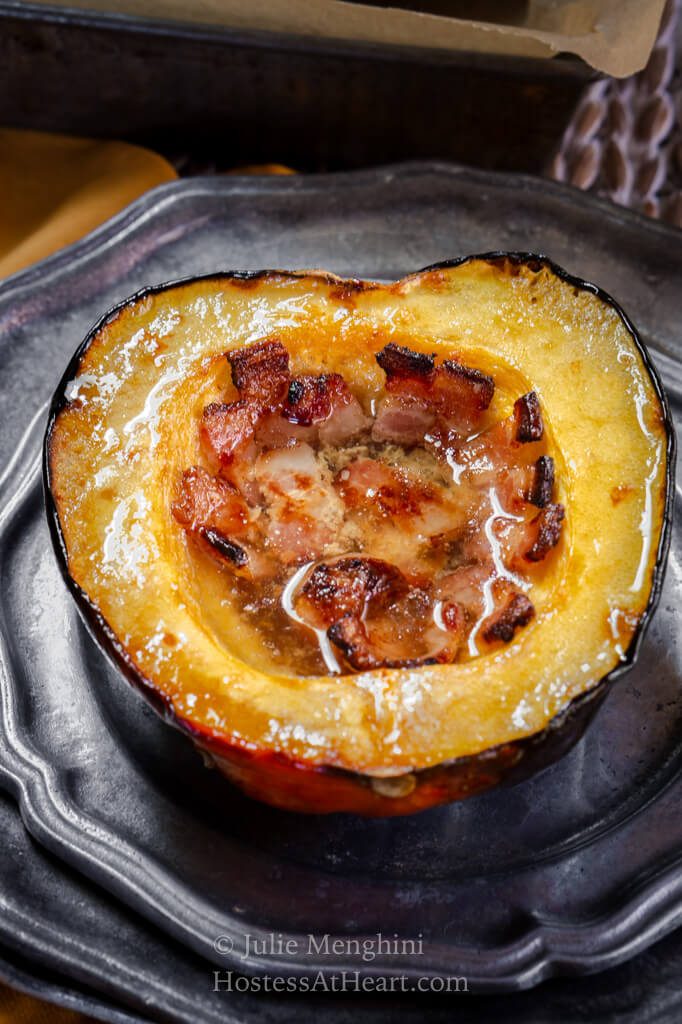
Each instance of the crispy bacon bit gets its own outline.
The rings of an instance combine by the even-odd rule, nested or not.
[[[534,466],[534,479],[527,497],[528,501],[538,507],[543,508],[550,504],[552,497],[554,485],[554,459],[550,456],[544,455],[539,457]]]
[[[242,497],[227,481],[211,475],[203,467],[195,466],[183,472],[180,484],[179,499],[172,504],[172,512],[177,521],[191,531],[197,532],[204,528],[210,528],[224,535],[229,534],[240,535],[246,532],[249,522],[249,509]]]
[[[341,444],[365,430],[370,423],[358,401],[352,393],[341,375],[331,374],[318,376],[307,375],[294,379],[290,383],[286,402],[282,411],[284,418],[295,424],[303,426],[319,425],[319,437],[322,444]]]
[[[442,631],[435,628],[430,618],[431,598],[427,592],[410,584],[405,576],[394,566],[377,559],[350,557],[318,565],[305,583],[297,602],[297,612],[315,628],[326,628],[328,637],[352,667],[360,671],[382,667],[406,667],[454,660],[458,646],[449,638],[444,641]]]
[[[308,426],[325,420],[330,416],[332,409],[332,394],[337,391],[345,394],[349,390],[340,374],[320,375],[321,376],[306,375],[293,379],[290,383],[286,400],[282,413],[284,417],[294,423]]]
[[[430,378],[435,366],[434,356],[414,351],[407,347],[398,345],[394,343],[388,343],[383,349],[376,354],[376,361],[387,376],[387,389],[392,390],[396,383],[402,379],[410,379],[414,377]]]
[[[550,504],[540,512],[538,516],[533,519],[530,524],[534,532],[534,539],[531,545],[526,551],[524,556],[528,561],[535,562],[543,560],[551,549],[557,545],[561,535],[562,525],[566,512],[561,504]]]
[[[376,355],[377,362],[387,375],[386,388],[388,395],[381,405],[373,431],[374,440],[389,440],[406,445],[420,443],[438,420],[442,429],[449,431],[469,430],[489,404],[494,392],[494,380],[481,372],[450,359],[436,367],[433,356],[413,351],[405,347],[390,343]]]
[[[532,391],[518,398],[514,406],[514,415],[516,426],[516,440],[522,443],[542,440],[544,430],[544,426],[538,397],[536,392]]]
[[[193,536],[206,544],[211,553],[219,558],[221,562],[236,570],[249,566],[250,571],[259,566],[261,560],[257,559],[253,565],[246,549],[230,538],[249,536],[252,527],[248,505],[230,483],[219,477],[214,477],[201,467],[195,466],[184,472],[181,480],[179,499],[171,505],[174,518]]]
[[[200,427],[200,434],[203,445],[211,459],[223,465],[230,465],[234,460],[253,439],[255,427],[259,414],[258,408],[251,402],[239,400],[232,403],[210,403],[203,411]]]
[[[229,466],[237,459],[256,455],[252,448],[256,429],[265,414],[279,407],[285,398],[289,382],[289,358],[286,349],[277,341],[268,341],[226,353],[232,372],[232,380],[240,395],[239,400],[229,403],[211,403],[203,411],[200,432],[202,444],[210,459],[224,467]]]
[[[304,425],[310,425],[315,421],[323,420],[329,415],[330,407],[326,383],[326,376],[317,376],[308,375],[293,379],[290,383],[286,400],[281,414],[295,424]]]
[[[488,586],[488,593],[495,609],[481,624],[481,636],[485,642],[490,643],[499,640],[509,643],[518,628],[526,625],[534,615],[534,608],[528,597],[517,589],[515,585],[508,580],[495,577],[492,564],[477,563],[460,567],[440,581],[438,592],[443,604],[441,615],[444,625],[455,632],[462,630],[462,620],[472,626],[478,621],[487,609],[484,597],[484,587]]]
[[[304,617],[317,627],[328,626],[348,615],[362,615],[370,602],[384,605],[405,595],[409,586],[404,576],[396,567],[378,559],[349,557],[330,563],[322,563],[315,568],[302,588],[299,604]]]
[[[565,513],[562,504],[549,504],[530,520],[519,522],[505,528],[500,539],[505,553],[505,563],[518,572],[527,570],[529,562],[534,563],[542,561],[552,548],[556,546],[560,538]]]
[[[382,668],[412,668],[424,665],[453,662],[457,649],[445,643],[434,653],[428,652],[418,656],[411,656],[406,653],[402,656],[392,657],[390,651],[383,651],[381,646],[372,641],[362,620],[355,615],[347,615],[329,628],[327,634],[331,642],[338,648],[352,668],[358,671],[366,671]]]
[[[490,406],[494,393],[494,382],[491,377],[476,369],[465,366],[452,360],[445,360],[436,372],[434,379],[434,389],[439,405],[444,412],[464,407],[470,412],[482,413]]]
[[[241,568],[247,565],[249,558],[247,551],[244,548],[232,541],[219,531],[215,529],[207,527],[200,527],[198,533],[217,553],[221,557],[237,568]]]
[[[278,340],[269,340],[226,353],[231,368],[233,384],[239,392],[241,398],[252,401],[262,410],[275,408],[285,399],[289,382],[289,356],[285,347]]]
[[[522,593],[515,593],[501,610],[490,617],[482,630],[483,639],[489,643],[500,641],[507,643],[512,640],[517,630],[527,625],[531,620],[535,613],[534,607],[528,597]]]
[[[365,626],[359,617],[349,613],[330,626],[327,632],[329,639],[341,652],[352,667],[359,671],[366,671],[382,667],[394,667],[373,653]]]

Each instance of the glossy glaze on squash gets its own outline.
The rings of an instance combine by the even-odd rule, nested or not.
[[[364,813],[404,813],[481,790],[503,779],[545,736],[550,750],[563,750],[571,702],[629,663],[661,582],[673,441],[662,394],[635,334],[612,300],[536,258],[494,256],[432,268],[392,285],[342,281],[329,275],[268,272],[253,276],[213,276],[144,292],[105,317],[85,342],[59,388],[46,441],[46,481],[58,549],[70,584],[96,635],[127,673],[218,758],[221,767],[253,795],[298,810],[354,810]],[[294,374],[342,374],[366,409],[383,392],[385,377],[375,357],[388,343],[452,357],[495,380],[491,416],[504,420],[519,394],[538,394],[557,477],[555,500],[569,510],[560,542],[533,587],[534,618],[507,643],[468,661],[307,677],[287,673],[266,654],[258,631],[225,595],[225,582],[210,554],[198,556],[181,523],[169,514],[183,471],[202,462],[197,426],[207,406],[222,401],[231,384],[225,353],[276,336],[288,350]]]

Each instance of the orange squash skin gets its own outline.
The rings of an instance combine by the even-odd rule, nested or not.
[[[512,276],[523,267],[532,271],[547,270],[576,289],[589,291],[620,315],[647,370],[661,409],[661,430],[665,437],[665,481],[658,499],[662,505],[662,527],[656,548],[648,600],[619,663],[590,689],[569,701],[542,730],[507,742],[495,743],[479,752],[408,771],[391,779],[345,766],[313,762],[286,750],[259,746],[222,728],[214,729],[181,713],[166,692],[144,674],[100,611],[98,606],[74,578],[69,566],[69,553],[60,517],[60,495],[55,483],[53,444],[62,411],[69,406],[65,396],[69,384],[76,376],[83,357],[103,326],[113,322],[121,309],[177,285],[165,285],[139,293],[105,316],[90,332],[68,367],[54,397],[44,445],[44,488],[50,530],[61,570],[93,637],[129,679],[168,721],[186,732],[222,773],[253,798],[290,811],[312,813],[348,812],[367,816],[408,815],[436,805],[466,798],[501,784],[513,784],[557,760],[579,739],[614,681],[634,664],[645,630],[660,596],[670,535],[674,476],[675,438],[670,411],[657,374],[635,330],[614,301],[596,287],[572,277],[541,256],[495,253],[439,264],[420,273],[435,277],[470,261],[484,261],[493,266],[506,266]],[[343,281],[317,274],[332,285],[338,300],[352,302],[355,294],[378,287],[370,282]],[[256,288],[271,272],[249,275],[217,275],[241,281],[244,289]]]

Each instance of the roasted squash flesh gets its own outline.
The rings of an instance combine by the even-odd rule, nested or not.
[[[345,281],[324,274],[267,272],[256,276],[213,276],[148,291],[122,305],[99,324],[81,348],[59,391],[46,441],[47,488],[66,574],[101,639],[133,678],[162,700],[173,716],[219,756],[225,770],[262,799],[305,810],[357,809],[364,813],[407,811],[485,787],[469,778],[464,791],[400,783],[444,763],[506,749],[513,763],[513,744],[543,731],[559,713],[628,659],[645,618],[661,569],[672,441],[660,389],[629,326],[611,300],[559,273],[546,261],[483,257],[431,269],[390,285]],[[216,564],[216,544],[204,533],[201,544],[183,519],[183,473],[208,465],[201,425],[209,408],[241,399],[227,355],[275,340],[286,349],[294,378],[340,374],[365,412],[386,394],[386,373],[376,356],[390,346],[460,363],[496,385],[478,432],[511,417],[519,395],[536,395],[545,430],[536,457],[553,460],[551,504],[563,510],[548,557],[529,569],[533,615],[471,658],[457,657],[447,663],[355,666],[341,674],[297,669],[291,644],[285,659],[235,597],[232,574]],[[316,770],[313,799],[288,778],[295,766],[302,780],[306,767]],[[289,774],[282,793],[273,781],[278,758]],[[351,772],[326,782],[321,767]],[[297,402],[307,401],[304,383],[292,395]],[[367,797],[369,778],[380,781]],[[532,430],[532,408],[523,422]]]

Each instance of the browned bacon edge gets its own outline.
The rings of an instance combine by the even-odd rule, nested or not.
[[[540,512],[538,516],[532,521],[537,530],[535,539],[530,549],[523,554],[526,560],[533,562],[538,562],[544,559],[550,550],[557,545],[561,535],[562,525],[565,515],[564,507],[560,504],[550,504]]]
[[[433,355],[418,352],[391,342],[376,354],[376,360],[381,369],[386,373],[387,377],[399,377],[403,378],[412,376],[427,377],[431,375],[435,366],[435,359]]]
[[[282,412],[285,418],[298,425],[307,426],[323,421],[329,417],[332,411],[334,397],[347,401],[352,398],[344,378],[339,374],[324,374],[319,376],[305,375],[294,379],[290,382],[286,400]]]
[[[542,440],[544,427],[539,399],[536,392],[532,391],[518,398],[514,405],[514,414],[516,425],[516,440],[522,443]]]
[[[248,554],[244,548],[232,541],[216,529],[208,527],[199,527],[198,533],[214,550],[221,557],[236,567],[241,568],[248,564],[249,559]]]
[[[380,668],[409,668],[452,661],[456,650],[446,646],[437,654],[414,658],[395,659],[376,657],[371,648],[371,643],[363,622],[356,614],[348,613],[327,629],[327,635],[330,640],[340,651],[351,666],[357,670],[364,671]]]
[[[326,625],[333,623],[347,614],[360,614],[369,602],[386,602],[402,596],[409,588],[409,584],[398,568],[378,559],[349,557],[340,559],[332,563],[322,563],[315,567],[302,589],[302,597],[318,613],[320,621]]]
[[[488,408],[493,398],[495,387],[493,379],[478,369],[468,367],[453,360],[443,360],[442,367],[448,375],[455,378],[469,389],[476,406],[477,410],[481,412]]]
[[[528,597],[521,593],[516,593],[505,606],[486,627],[483,632],[483,639],[490,644],[498,640],[506,643],[512,640],[517,630],[530,622],[535,613],[533,605]]]
[[[275,407],[284,399],[289,382],[289,353],[279,340],[269,340],[225,353],[230,365],[233,383],[239,392],[241,398],[257,402],[263,410]]]
[[[533,482],[527,497],[528,501],[538,507],[543,508],[550,504],[553,492],[555,474],[554,461],[551,456],[543,455],[536,460]]]

